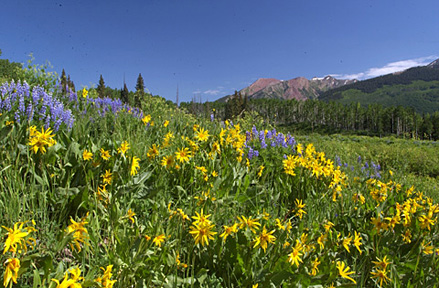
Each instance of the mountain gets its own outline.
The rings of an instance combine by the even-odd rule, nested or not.
[[[427,65],[427,67],[434,68],[438,68],[439,66],[439,59],[436,60]]]
[[[365,80],[323,92],[320,96],[318,100],[327,101],[334,101],[346,104],[359,102],[361,105],[380,104],[385,107],[396,106],[412,107],[417,113],[432,113],[439,110],[439,59],[438,59],[425,66],[414,67],[403,71]]]
[[[309,99],[316,99],[322,92],[356,82],[358,80],[342,80],[336,79],[330,76],[327,76],[323,78],[314,78],[310,80],[303,77],[299,77],[285,81],[272,78],[260,78],[249,86],[239,91],[243,96],[246,95],[250,99],[270,98],[283,99],[287,100],[292,99],[302,100]],[[227,95],[217,101],[224,101],[231,95]]]

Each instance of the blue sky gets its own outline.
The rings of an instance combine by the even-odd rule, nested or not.
[[[134,90],[138,73],[142,74],[146,86],[151,93],[175,101],[178,84],[180,101],[189,101],[195,96],[202,101],[212,101],[247,86],[259,78],[274,78],[286,80],[302,76],[308,78],[334,75],[338,78],[355,78],[364,79],[419,65],[425,65],[439,57],[439,19],[437,15],[439,0],[340,0],[334,1],[256,0],[165,0],[121,1],[7,0],[2,3],[0,22],[0,48],[3,53],[1,57],[17,62],[26,62],[32,52],[36,63],[43,64],[48,60],[58,74],[64,68],[78,88],[96,86],[101,73],[107,86],[122,89],[124,77],[129,89]]]

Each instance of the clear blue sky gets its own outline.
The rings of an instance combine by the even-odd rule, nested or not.
[[[320,77],[331,74],[341,78],[367,78],[416,65],[426,64],[439,57],[439,0],[348,0],[326,1],[266,0],[160,0],[126,1],[6,0],[1,4],[0,31],[0,48],[3,53],[1,57],[17,62],[26,62],[32,52],[36,63],[43,64],[48,60],[59,74],[64,67],[78,89],[84,86],[96,86],[101,73],[107,86],[122,89],[124,76],[129,90],[134,90],[138,73],[142,74],[146,86],[151,93],[175,101],[178,84],[180,101],[190,101],[194,95],[205,101],[211,101],[245,87],[259,78],[274,78],[286,80],[302,76],[307,78]]]

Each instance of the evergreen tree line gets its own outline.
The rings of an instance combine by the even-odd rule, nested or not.
[[[361,106],[359,102],[346,105],[332,101],[328,102],[316,100],[309,100],[303,101],[299,100],[257,99],[247,100],[244,111],[254,111],[269,122],[279,126],[289,127],[295,130],[302,130],[310,132],[333,133],[341,133],[346,132],[354,134],[376,136],[395,135],[399,137],[432,140],[439,140],[439,111],[423,114],[416,113],[413,108],[400,106],[394,107],[384,107],[379,104]],[[234,95],[235,100],[225,102],[183,103],[180,106],[199,116],[210,117],[213,112],[215,119],[232,119],[239,114],[229,112],[237,101]]]

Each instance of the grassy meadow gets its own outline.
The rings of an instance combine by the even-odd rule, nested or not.
[[[6,287],[340,287],[437,287],[439,280],[438,204],[439,147],[437,143],[397,139],[348,136],[292,135],[260,122],[250,114],[232,121],[217,120],[213,110],[211,119],[200,119],[168,104],[160,97],[144,96],[141,109],[131,107],[118,100],[96,98],[85,89],[63,94],[56,84],[37,85],[18,82],[6,82],[1,86],[0,119],[0,178],[1,272],[4,277],[0,284]]]

